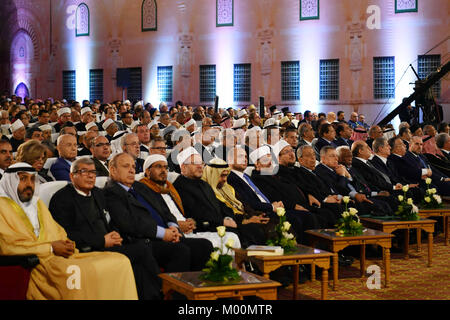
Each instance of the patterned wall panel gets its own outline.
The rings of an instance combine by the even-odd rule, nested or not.
[[[78,7],[76,13],[76,35],[77,37],[82,36],[89,36],[90,32],[90,14],[88,6],[84,3],[81,3]]]
[[[319,19],[320,15],[320,13],[319,0],[300,0],[300,20],[304,20]]]
[[[395,13],[413,12],[417,12],[418,10],[418,0],[395,0]]]
[[[144,0],[142,4],[142,31],[156,31],[157,29],[157,5],[156,0]]]
[[[234,24],[234,0],[216,0],[216,23],[217,27],[228,26],[233,26]]]

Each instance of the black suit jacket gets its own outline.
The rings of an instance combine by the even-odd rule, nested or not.
[[[373,189],[377,189],[381,191],[385,191],[392,192],[393,188],[392,183],[388,183],[379,172],[370,167],[362,161],[356,158],[353,158],[352,163],[352,167],[358,171],[362,175],[369,186]]]
[[[228,184],[232,186],[235,190],[236,196],[243,204],[248,204],[253,210],[265,212],[270,213],[273,211],[272,204],[262,202],[260,199],[250,186],[238,176],[233,172],[231,172],[227,179]]]
[[[388,176],[393,184],[396,185],[397,183],[404,184],[408,184],[406,180],[401,176],[398,173],[395,169],[390,161],[388,160],[386,164],[377,156],[374,156],[370,161],[374,167]]]
[[[295,210],[295,206],[299,204],[305,207],[307,206],[305,199],[296,187],[296,186],[289,183],[284,182],[279,176],[267,175],[261,175],[259,171],[254,170],[251,177],[256,186],[261,190],[272,203],[275,202],[282,201],[286,210]]]
[[[409,151],[408,151],[403,158],[407,164],[407,168],[400,168],[400,172],[410,179],[414,179],[415,183],[420,183],[422,174],[422,167],[420,162],[419,157],[424,161],[427,166],[431,168],[433,175],[432,173],[431,179],[434,181],[439,181],[443,178],[447,178],[448,177],[435,168],[431,167],[426,157],[422,155],[418,155],[418,158]]]
[[[334,170],[331,170],[322,164],[320,163],[315,170],[316,175],[337,193],[344,196],[348,195],[352,191],[348,186],[349,181],[346,177],[338,175]]]
[[[199,143],[198,143],[194,145],[194,147],[197,151],[201,155],[204,162],[207,163],[208,163],[214,158],[213,151],[213,149],[210,153],[203,144]]]
[[[307,193],[313,196],[321,202],[330,195],[335,194],[331,187],[321,179],[315,172],[313,173],[303,167],[298,168],[296,166],[293,170],[297,173],[298,181],[301,185],[301,188]]]
[[[157,223],[153,219],[147,208],[140,203],[137,199],[116,182],[109,180],[104,188],[104,192],[107,203],[107,206],[113,223],[117,228],[122,237],[126,236],[128,238],[133,240],[140,239],[156,239],[157,229]],[[136,182],[133,186],[137,192],[143,196],[141,187],[139,182]],[[161,216],[164,222],[168,222],[162,214]]]
[[[181,175],[176,180],[173,185],[178,192],[182,201],[185,212],[185,216],[188,218],[193,218],[197,223],[197,231],[200,232],[208,231],[212,232],[216,232],[216,228],[223,225],[223,221],[225,217],[235,218],[232,209],[228,208],[224,203],[217,199],[213,190],[208,183],[202,180],[197,180],[189,179]]]
[[[54,194],[49,205],[49,209],[53,217],[66,231],[69,239],[75,241],[77,248],[81,248],[90,247],[94,250],[102,250],[105,248],[104,231],[100,230],[93,222],[91,216],[86,213],[77,201],[78,194],[71,183]],[[101,214],[107,214],[106,203],[102,190],[95,187],[90,191]],[[108,233],[114,229],[108,223],[105,216],[102,216]]]
[[[341,146],[347,146],[351,148],[354,141],[349,139],[347,141],[343,138],[342,137],[338,137],[334,142],[338,147]]]
[[[319,153],[320,155],[320,151],[323,147],[327,146],[331,146],[335,148],[338,146],[333,142],[329,143],[329,142],[321,137],[319,137],[315,145],[316,153]]]
[[[95,167],[97,174],[98,177],[105,177],[109,176],[109,171],[98,159],[94,158],[93,157],[94,164],[95,162]]]

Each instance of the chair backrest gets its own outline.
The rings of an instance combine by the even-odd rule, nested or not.
[[[66,181],[55,181],[53,182],[49,182],[41,184],[39,188],[39,197],[46,205],[48,208],[51,199],[54,194],[58,191],[66,186],[70,182]]]
[[[96,180],[95,185],[96,187],[101,189],[104,188],[109,178],[110,177],[103,176],[101,177],[97,177]]]
[[[58,133],[52,133],[51,135],[51,139],[52,143],[56,144],[56,142],[60,134]]]
[[[135,181],[139,181],[145,177],[145,173],[143,171],[142,173],[136,174],[135,177]]]
[[[58,158],[54,157],[52,158],[48,158],[45,163],[43,167],[45,169],[50,169],[51,166],[56,162]]]
[[[173,184],[177,179],[177,178],[181,175],[175,172],[170,172],[169,171],[167,180],[171,183]]]
[[[244,172],[246,174],[251,177],[252,173],[255,168],[254,166],[250,166],[246,168]]]

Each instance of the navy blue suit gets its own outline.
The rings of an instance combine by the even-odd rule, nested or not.
[[[430,165],[427,158],[422,155],[415,155],[408,151],[403,158],[408,166],[400,170],[402,174],[406,176],[410,179],[418,179],[413,183],[420,183],[424,188],[424,181],[421,179],[422,175],[422,169],[426,168],[430,168],[432,170],[432,174],[431,178],[432,180],[432,184],[436,186],[438,190],[438,193],[444,196],[450,196],[450,183],[441,180],[448,178],[448,177],[435,168]],[[419,179],[416,178],[419,177]]]
[[[70,165],[66,160],[62,158],[58,158],[56,162],[50,167],[50,171],[54,177],[56,181],[71,181],[70,178]]]
[[[347,140],[341,137],[338,137],[334,142],[338,147],[341,146],[349,146],[347,147],[351,148],[354,141],[349,139],[347,139]]]
[[[335,142],[333,140],[330,144],[327,140],[323,139],[325,138],[319,137],[315,145],[316,151],[317,152],[320,154],[320,150],[324,147],[327,146],[331,146],[335,148],[337,148],[337,146]]]
[[[232,186],[235,190],[236,196],[241,202],[249,205],[252,209],[256,211],[260,211],[268,213],[273,213],[272,203],[263,203],[260,199],[250,186],[238,176],[233,172],[231,172],[227,179],[228,184]]]

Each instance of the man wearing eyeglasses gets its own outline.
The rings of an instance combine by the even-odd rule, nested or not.
[[[55,193],[50,202],[49,209],[53,217],[65,230],[71,240],[75,241],[76,246],[81,252],[102,251],[109,251],[121,253],[129,258],[133,268],[139,299],[161,299],[160,291],[161,285],[158,279],[159,268],[153,256],[152,248],[142,241],[131,243],[127,237],[120,234],[114,226],[106,206],[106,201],[102,190],[95,187],[96,171],[94,161],[88,157],[82,157],[72,163],[70,177],[72,183]]]
[[[108,160],[111,154],[111,145],[107,138],[103,136],[98,136],[92,140],[91,149],[90,149],[97,173],[99,177],[109,176],[108,164]]]
[[[133,133],[132,133],[124,135],[121,139],[121,145],[123,152],[128,154],[133,157],[133,158],[135,162],[136,169],[135,167],[136,173],[137,174],[142,173],[143,171],[144,163],[144,159],[140,158],[139,159],[140,153],[140,144],[139,139],[137,135]]]

